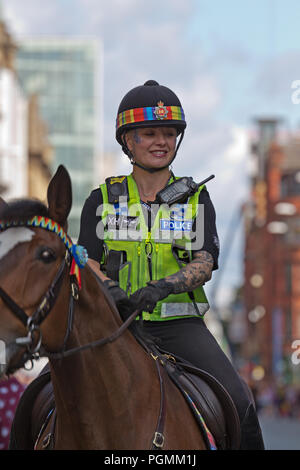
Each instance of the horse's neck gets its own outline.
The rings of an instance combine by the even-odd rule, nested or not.
[[[145,380],[144,374],[148,357],[140,348],[130,332],[125,331],[114,343],[77,353],[73,356],[51,363],[52,374],[58,418],[61,428],[61,433],[68,434],[68,430],[72,429],[73,435],[69,437],[74,442],[64,443],[69,446],[76,445],[107,446],[112,438],[108,432],[115,433],[114,419],[118,416],[126,416],[130,419],[128,412],[128,402],[136,399],[134,390],[139,390],[141,381]],[[83,279],[83,288],[78,302],[75,306],[74,317],[74,323],[68,347],[80,346],[110,335],[119,328],[122,323],[117,312],[112,309],[95,276],[87,269]],[[92,423],[97,432],[97,437],[89,435]],[[85,428],[88,434],[83,436]],[[94,438],[99,441],[92,442]],[[109,421],[109,429],[106,428]]]

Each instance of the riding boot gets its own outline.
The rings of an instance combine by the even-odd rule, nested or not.
[[[244,418],[241,424],[241,439],[240,450],[264,450],[265,448],[262,434],[260,426],[256,412],[253,404],[251,403],[248,407]]]

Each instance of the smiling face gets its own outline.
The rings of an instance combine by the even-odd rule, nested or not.
[[[127,145],[136,162],[146,167],[153,168],[158,168],[166,166],[172,159],[175,153],[177,132],[175,127],[150,127],[135,129],[128,132],[126,136]]]

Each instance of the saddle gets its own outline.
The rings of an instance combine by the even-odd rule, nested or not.
[[[23,393],[16,410],[11,429],[10,437],[9,450],[33,450],[35,443],[41,430],[47,421],[50,414],[55,408],[55,404],[53,388],[48,364],[41,372],[37,378],[30,383]]]
[[[169,360],[165,361],[164,366],[170,378],[183,394],[197,421],[208,449],[229,450],[235,450],[239,449],[241,439],[240,420],[234,403],[230,395],[219,381],[210,374],[203,370],[196,367],[179,357],[172,355],[176,362]],[[211,443],[210,434],[213,438]]]
[[[203,370],[197,368],[178,357],[159,352],[159,357],[169,377],[182,393],[195,417],[208,449],[213,448],[209,439],[209,434],[211,433],[217,449],[223,450],[228,449],[238,449],[240,444],[240,429],[239,418],[234,404],[230,396],[223,386],[212,376]],[[39,436],[55,413],[55,405],[53,388],[49,369],[47,365],[38,377],[27,387],[22,396],[16,411],[11,430],[9,450],[32,450]],[[53,436],[49,434],[45,448],[49,449],[53,443]],[[172,360],[167,358],[172,356]]]

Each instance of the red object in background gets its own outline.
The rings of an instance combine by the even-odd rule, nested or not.
[[[0,450],[7,450],[9,442],[10,435],[10,431],[14,415],[20,398],[22,394],[26,387],[22,384],[14,377],[10,377],[8,380],[4,380],[0,381]]]

